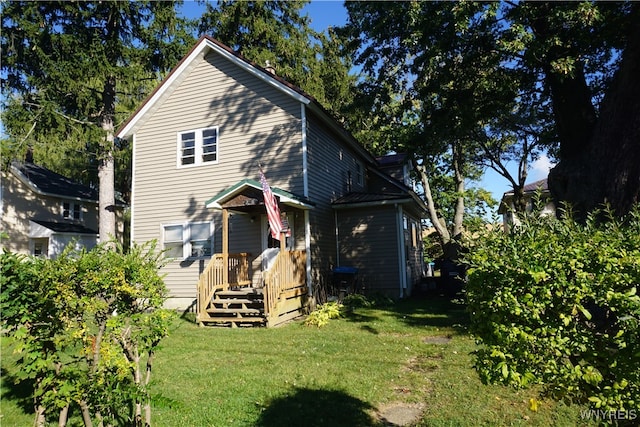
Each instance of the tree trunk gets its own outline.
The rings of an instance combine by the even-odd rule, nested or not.
[[[34,425],[36,427],[44,427],[46,422],[45,415],[45,408],[42,404],[37,404],[35,408],[35,412]]]
[[[101,120],[101,126],[105,133],[100,161],[98,170],[99,184],[99,231],[100,241],[104,243],[116,238],[115,197],[115,172],[114,149],[114,134],[115,96],[116,82],[115,76],[110,76],[105,83],[103,94],[104,111]]]
[[[85,427],[92,427],[93,425],[91,417],[91,415],[88,404],[85,400],[81,400],[79,403],[84,424]]]
[[[640,199],[640,78],[640,26],[633,26],[625,49],[620,67],[615,76],[614,80],[601,105],[600,116],[587,144],[581,152],[570,156],[561,155],[559,164],[549,174],[549,186],[554,199],[568,202],[577,218],[582,219],[591,211],[608,204],[616,215],[625,215]],[[640,15],[640,5],[634,4],[635,17]]]
[[[65,427],[67,424],[68,417],[69,405],[66,405],[65,407],[60,410],[59,417],[59,422],[58,420],[59,427]]]
[[[462,172],[464,161],[461,151],[462,148],[460,143],[456,142],[452,144],[452,158],[454,173],[454,180],[456,188],[456,202],[454,210],[454,213],[452,237],[454,240],[459,239],[463,230],[464,208],[464,192],[465,190],[464,177]]]
[[[430,188],[429,178],[426,172],[424,165],[418,165],[414,160],[414,167],[418,172],[424,189],[426,202],[430,219],[444,247],[451,239],[450,234],[446,226],[438,215]]]

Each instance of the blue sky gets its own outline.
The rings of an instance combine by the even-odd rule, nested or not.
[[[345,24],[347,20],[347,14],[343,1],[323,0],[313,0],[303,8],[303,13],[307,13],[311,21],[311,26],[317,31],[322,31],[331,26],[340,26]],[[499,201],[503,193],[511,190],[507,180],[491,170],[487,170],[484,175],[481,181],[476,183],[468,183],[467,186],[472,186],[484,188],[492,193],[494,198]],[[547,176],[549,169],[552,165],[546,155],[535,162],[531,166],[527,182],[533,182],[544,178]],[[189,17],[195,18],[201,15],[205,8],[192,1],[186,0],[183,6],[183,13]],[[517,165],[514,164],[509,168],[513,175],[517,177]]]

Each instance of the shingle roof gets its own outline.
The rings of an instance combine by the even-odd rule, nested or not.
[[[363,193],[353,192],[336,199],[333,203],[333,205],[340,205],[355,204],[379,202],[380,203],[389,202],[408,201],[412,200],[408,194],[404,193]]]
[[[523,190],[524,194],[531,193],[535,193],[538,191],[542,191],[544,192],[548,190],[548,183],[546,178],[544,179],[527,184],[524,185]],[[508,196],[514,194],[513,190],[504,193],[504,196]]]
[[[523,188],[523,189],[525,193],[530,192],[543,191],[548,190],[548,184],[547,179],[543,179],[529,184],[526,184]]]
[[[98,234],[98,232],[94,230],[79,224],[58,222],[45,221],[37,220],[31,220],[34,222],[55,232],[62,233],[90,234]]]
[[[96,189],[83,185],[43,167],[30,163],[18,163],[16,162],[12,164],[12,168],[18,175],[23,180],[41,194],[62,197],[60,198],[79,199],[95,202],[98,202],[98,193]]]

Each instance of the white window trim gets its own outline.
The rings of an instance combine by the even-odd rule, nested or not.
[[[218,126],[204,128],[192,129],[178,132],[176,138],[176,162],[177,168],[188,168],[201,166],[205,165],[216,164],[219,162],[220,145],[220,132]],[[216,160],[204,162],[202,161],[203,153],[203,132],[207,130],[216,130]],[[182,134],[193,132],[195,133],[195,156],[194,163],[183,165],[182,162]]]
[[[160,224],[161,246],[162,250],[165,250],[165,228],[173,226],[182,226],[182,235],[183,253],[181,258],[177,258],[171,257],[171,259],[179,259],[183,260],[190,259],[208,259],[213,255],[214,247],[214,221],[195,221],[193,222],[172,222]],[[210,237],[211,243],[211,255],[197,256],[191,256],[191,230],[190,226],[198,224],[209,224]]]
[[[64,220],[73,221],[83,221],[83,205],[79,203],[72,201],[63,200],[60,205],[61,209],[61,215]],[[69,216],[65,217],[65,209],[64,207],[65,203],[68,203],[70,208],[69,211]],[[77,220],[74,216],[74,213],[77,209],[79,212],[79,216]]]

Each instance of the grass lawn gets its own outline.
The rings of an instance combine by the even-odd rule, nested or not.
[[[286,426],[385,426],[380,415],[386,416],[401,405],[422,413],[418,426],[563,426],[586,425],[580,419],[580,409],[544,400],[535,412],[529,409],[529,399],[537,396],[534,391],[482,385],[473,369],[470,353],[475,347],[473,339],[467,334],[464,308],[440,297],[403,301],[391,307],[376,309],[358,309],[349,317],[333,321],[321,328],[305,326],[299,321],[276,328],[200,328],[185,320],[181,321],[159,351],[154,367],[152,386],[154,426]],[[27,389],[13,386],[9,380],[16,368],[6,337],[2,344],[2,378],[0,426],[30,426],[33,421]],[[76,413],[70,425],[82,425]]]

